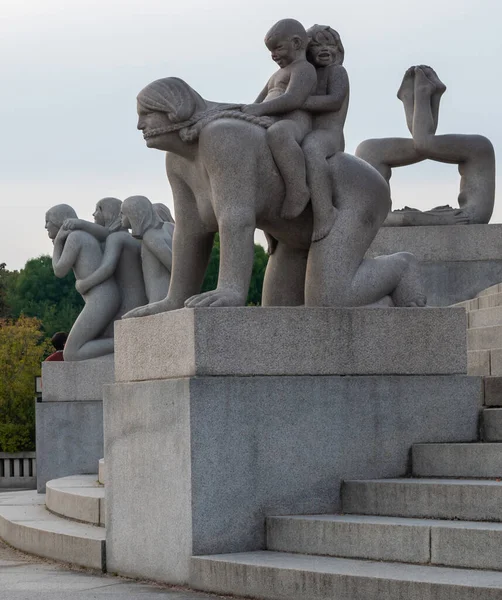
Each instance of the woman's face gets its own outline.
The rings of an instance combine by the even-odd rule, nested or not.
[[[95,212],[93,214],[94,220],[96,224],[103,226],[105,226],[105,217],[103,212],[103,208],[100,202],[98,202],[96,206]]]
[[[51,219],[51,218],[48,212],[46,215],[45,222],[45,229],[47,230],[48,236],[51,240],[54,240],[59,232],[60,226],[55,224]]]

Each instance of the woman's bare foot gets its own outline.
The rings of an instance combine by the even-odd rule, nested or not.
[[[419,94],[432,95],[436,92],[436,86],[434,82],[429,79],[422,67],[418,66],[419,67],[415,67],[415,78],[414,82],[415,88],[415,95]]]
[[[447,88],[445,84],[441,81],[436,72],[432,67],[425,65],[420,65],[420,69],[424,72],[427,77],[434,85],[436,89],[436,93],[441,96],[445,92]]]
[[[411,134],[412,132],[414,105],[414,87],[415,67],[411,66],[405,73],[400,87],[397,93],[397,97],[403,102],[407,126]]]

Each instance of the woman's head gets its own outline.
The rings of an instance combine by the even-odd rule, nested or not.
[[[97,224],[107,227],[111,231],[116,231],[121,228],[121,223],[120,216],[122,201],[113,197],[106,197],[97,202],[95,211],[93,214],[94,219]]]
[[[160,228],[163,222],[156,213],[150,200],[143,196],[132,196],[124,200],[121,207],[122,222],[123,226],[130,225],[132,236],[138,239],[142,238],[146,231],[152,228]]]
[[[70,218],[77,218],[77,215],[74,209],[70,206],[66,204],[60,204],[51,208],[46,212],[45,221],[45,227],[48,233],[49,238],[53,240],[55,239],[64,221]]]
[[[170,210],[165,204],[161,203],[153,203],[152,206],[159,218],[164,222],[168,222],[174,224],[175,222]]]

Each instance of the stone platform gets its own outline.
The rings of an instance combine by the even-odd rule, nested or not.
[[[96,473],[99,459],[103,456],[103,419],[102,384],[114,382],[114,365],[113,354],[106,358],[71,362],[46,362],[42,364],[42,401],[36,403],[37,486],[38,493],[45,493],[45,485],[49,480],[72,475]]]
[[[483,389],[481,378],[466,377],[465,311],[459,309],[283,309],[246,308],[184,310],[116,324],[116,384],[104,386],[105,456],[107,468],[107,565],[112,572],[179,584],[188,583],[191,555],[252,551],[265,548],[265,518],[271,515],[337,512],[340,508],[340,486],[343,479],[397,477],[409,474],[411,445],[418,442],[476,441]]]
[[[385,227],[380,229],[368,253],[370,257],[402,251],[412,252],[420,262],[429,304],[433,306],[443,306],[473,298],[482,290],[502,281],[502,224],[482,225],[399,227]]]

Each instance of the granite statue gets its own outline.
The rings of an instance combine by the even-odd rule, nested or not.
[[[64,350],[64,361],[77,361],[100,357],[114,352],[114,338],[103,334],[114,318],[120,306],[121,300],[120,290],[112,276],[83,294],[85,305],[75,322],[68,336]],[[99,241],[92,235],[85,231],[65,229],[62,226],[66,219],[76,219],[77,216],[73,208],[65,204],[60,204],[49,209],[46,214],[45,227],[54,245],[52,261],[54,273],[58,277],[64,277],[72,268],[78,282],[90,276],[102,263],[103,253]]]
[[[173,262],[170,288],[166,298],[129,312],[125,317],[144,316],[185,307],[241,306],[245,304],[253,263],[253,242],[255,228],[259,228],[277,240],[277,246],[268,263],[262,301],[264,305],[360,306],[386,301],[397,306],[425,306],[415,258],[407,252],[365,260],[364,255],[388,213],[390,206],[389,186],[379,173],[364,161],[340,151],[327,160],[337,212],[332,229],[324,239],[311,245],[313,222],[311,203],[295,219],[285,219],[281,214],[286,190],[268,143],[266,128],[270,124],[253,115],[254,121],[239,110],[228,110],[228,104],[206,101],[187,84],[178,78],[156,80],[138,94],[138,128],[142,131],[147,146],[166,152],[167,174],[173,191],[176,221],[173,243]],[[216,231],[220,236],[220,268],[217,289],[199,294]]]
[[[80,230],[88,233],[104,244],[103,258],[100,266],[86,277],[77,281],[76,286],[77,291],[82,295],[113,276],[118,286],[121,296],[121,304],[115,318],[119,318],[124,314],[135,307],[145,305],[149,300],[146,295],[142,269],[141,254],[141,243],[132,237],[126,228],[122,227],[121,216],[121,208],[122,202],[116,198],[103,198],[97,202],[94,214],[94,223],[80,219],[67,219],[63,224],[63,229],[73,231]]]
[[[149,199],[143,196],[131,196],[122,203],[121,212],[122,226],[131,228],[132,237],[141,241],[141,255],[143,275],[148,303],[154,303],[165,298],[168,294],[172,265],[172,240],[175,227],[173,218],[168,208],[162,204],[152,204]]]
[[[355,153],[377,169],[386,180],[390,180],[393,168],[417,163],[426,159],[458,165],[460,176],[459,208],[441,206],[428,211],[407,208],[390,212],[383,226],[482,224],[488,223],[493,212],[495,189],[495,158],[493,146],[487,138],[480,135],[452,134],[436,135],[440,101],[446,87],[431,67],[422,65],[410,67],[406,72],[398,92],[398,98],[403,102],[407,125],[413,138],[393,138],[371,139],[361,142]]]

